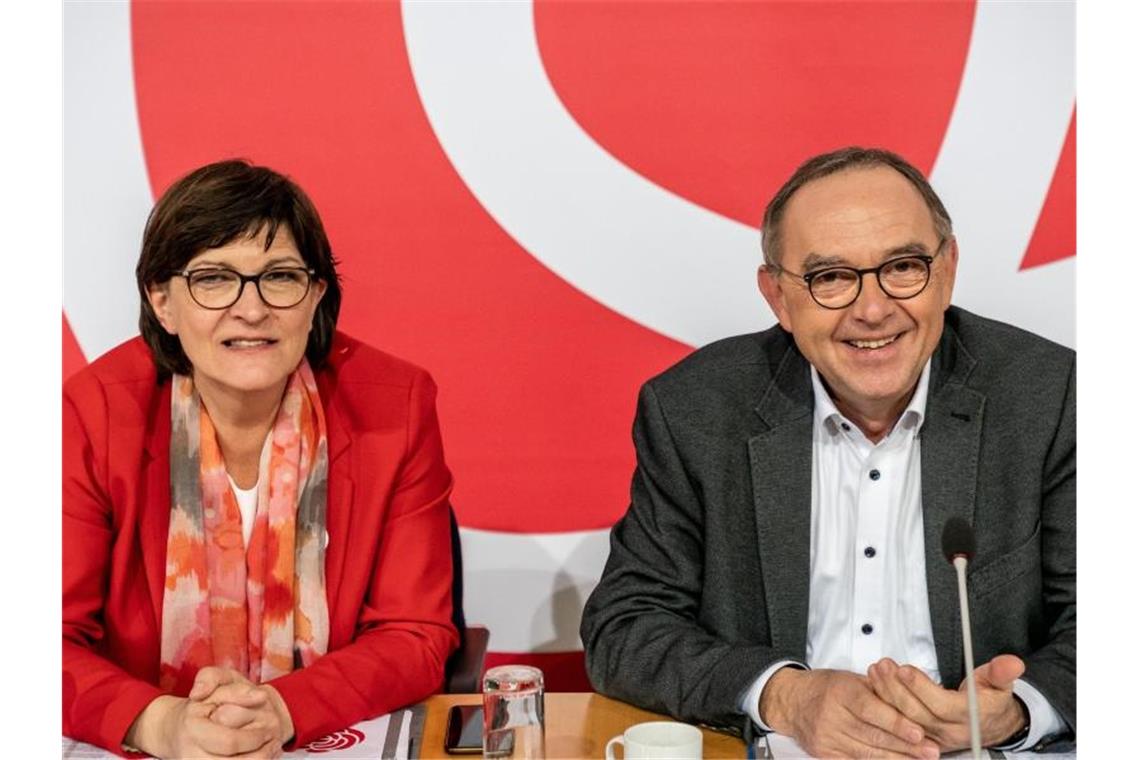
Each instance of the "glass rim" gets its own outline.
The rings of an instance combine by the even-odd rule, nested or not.
[[[482,680],[483,690],[502,691],[515,691],[521,688],[544,688],[544,673],[538,668],[533,666],[521,664],[503,664],[488,669],[484,674]]]

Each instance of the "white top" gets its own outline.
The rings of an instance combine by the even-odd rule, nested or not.
[[[242,525],[242,530],[244,545],[248,548],[250,542],[257,505],[257,483],[251,489],[241,489],[227,473],[241,515]]]
[[[910,402],[888,435],[876,445],[838,411],[814,368],[811,372],[815,404],[813,434],[813,468],[810,591],[807,638],[807,664],[814,668],[838,669],[863,673],[883,656],[918,667],[936,682],[940,681],[927,593],[921,487],[921,443],[919,433],[924,420],[930,368],[928,359]]]
[[[869,441],[858,427],[839,412],[813,366],[811,372],[814,402],[809,600],[806,663],[779,662],[766,669],[742,697],[740,706],[762,730],[770,730],[759,718],[759,697],[770,676],[787,664],[866,673],[870,665],[884,657],[919,668],[940,684],[927,592],[921,486],[921,430],[924,420],[931,363],[928,359],[908,405],[888,435],[875,444]],[[1030,710],[1031,732],[1015,749],[1032,747],[1044,736],[1062,731],[1065,722],[1034,687],[1019,679],[1013,689]]]

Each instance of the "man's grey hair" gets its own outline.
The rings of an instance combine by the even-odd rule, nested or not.
[[[780,227],[787,203],[800,188],[813,181],[845,170],[873,168],[879,166],[886,166],[900,173],[917,189],[930,211],[935,230],[942,240],[948,240],[953,234],[951,219],[942,202],[920,170],[897,154],[884,149],[851,146],[815,156],[802,163],[778,191],[767,205],[762,222],[762,246],[765,264],[778,270],[782,256]]]

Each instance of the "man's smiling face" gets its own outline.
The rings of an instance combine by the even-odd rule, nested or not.
[[[886,166],[845,170],[807,183],[789,199],[781,224],[781,274],[761,272],[761,289],[783,328],[792,333],[798,348],[825,380],[841,411],[856,417],[881,416],[886,409],[897,416],[906,405],[925,364],[939,342],[953,287],[957,260],[956,241],[948,240],[932,263],[929,285],[917,296],[904,300],[892,299],[883,292],[873,274],[865,275],[858,299],[848,307],[831,311],[815,303],[800,275],[828,266],[875,267],[894,257],[921,251],[934,256],[941,242],[928,209],[916,188],[904,176]]]

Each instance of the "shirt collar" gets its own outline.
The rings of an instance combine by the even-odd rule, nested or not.
[[[837,433],[846,424],[848,430],[856,427],[840,413],[829,394],[823,385],[821,377],[815,367],[811,366],[810,370],[814,402],[814,417],[816,426],[833,434]],[[918,430],[923,424],[928,393],[931,359],[927,359],[912,397],[891,432],[898,428]]]

